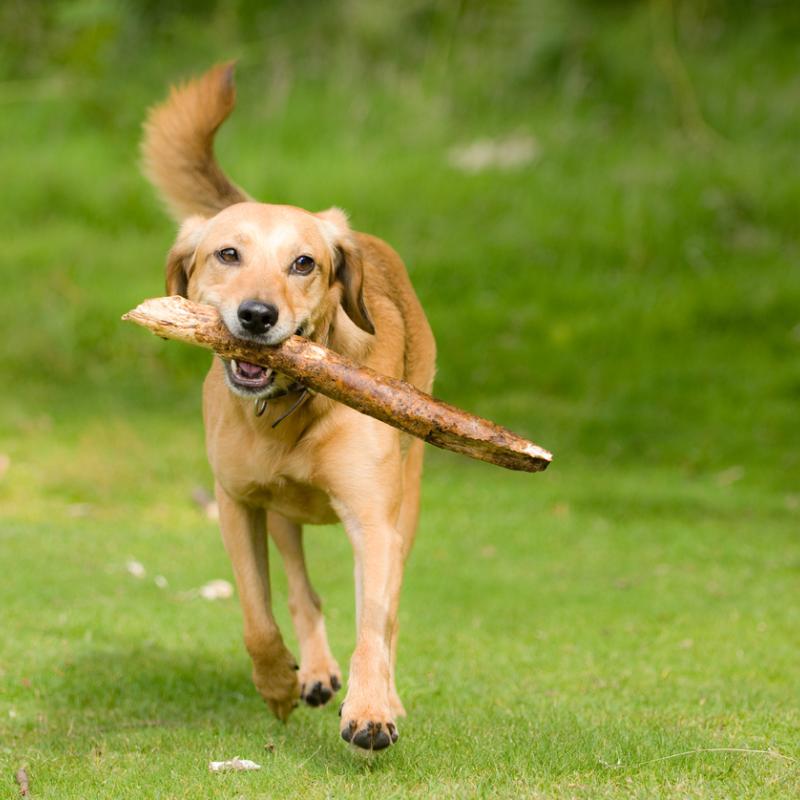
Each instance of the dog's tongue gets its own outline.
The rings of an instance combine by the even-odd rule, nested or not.
[[[266,370],[264,367],[246,362],[237,361],[239,373],[248,378],[253,379],[261,377]]]

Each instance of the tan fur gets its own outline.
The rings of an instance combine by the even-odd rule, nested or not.
[[[246,193],[231,183],[218,166],[213,153],[213,141],[216,131],[233,109],[235,102],[235,89],[233,81],[234,63],[226,63],[215,67],[198,79],[173,89],[167,102],[152,109],[145,124],[145,137],[142,144],[143,166],[146,175],[161,193],[175,217],[180,220],[192,214],[213,214],[232,204],[248,200]]]
[[[341,730],[362,746],[380,745],[380,731],[394,732],[395,718],[404,711],[396,690],[394,673],[397,633],[397,611],[404,562],[411,549],[417,523],[423,447],[384,424],[320,396],[313,397],[274,429],[270,425],[295,402],[292,396],[272,400],[264,416],[255,416],[253,402],[230,391],[221,359],[215,358],[204,385],[204,415],[208,456],[215,476],[223,540],[231,559],[242,606],[246,645],[252,659],[255,685],[275,713],[285,720],[302,691],[308,701],[329,699],[340,680],[340,670],[328,646],[320,603],[306,573],[300,526],[342,520],[354,551],[358,635],[341,716]],[[253,203],[226,179],[213,159],[213,133],[234,105],[230,66],[223,65],[181,88],[149,115],[144,145],[148,174],[184,224],[166,265],[169,290],[216,306],[230,327],[240,303],[248,298],[275,305],[280,310],[275,330],[288,336],[301,324],[311,327],[310,337],[374,369],[431,391],[436,350],[431,331],[400,258],[384,241],[349,229],[345,215],[338,208],[315,214],[297,208]],[[301,651],[299,674],[272,615],[268,572],[267,527],[282,555],[289,583],[289,604]],[[302,252],[317,262],[313,275],[300,278],[287,267]],[[224,266],[215,254],[227,246],[241,249],[241,264]]]

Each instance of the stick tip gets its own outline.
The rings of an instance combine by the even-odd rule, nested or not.
[[[548,464],[552,462],[553,458],[553,454],[549,451],[534,444],[529,444],[525,449],[525,453],[533,458],[546,462]]]
[[[142,304],[128,311],[121,316],[121,321],[129,321],[141,324],[140,323],[141,317],[141,312]]]

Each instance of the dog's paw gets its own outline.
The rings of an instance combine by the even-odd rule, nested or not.
[[[290,651],[286,650],[270,661],[260,660],[254,664],[253,673],[253,680],[257,690],[273,713],[282,721],[286,721],[291,713],[298,705],[298,700],[300,696],[300,685],[298,679],[298,666]]]
[[[316,707],[325,705],[341,687],[341,674],[336,661],[313,668],[308,668],[304,665],[301,666],[299,676],[301,688],[301,697],[309,706]]]
[[[341,720],[340,732],[343,739],[347,742],[362,749],[375,751],[382,750],[397,742],[399,735],[396,725],[388,708],[382,713],[375,708],[365,708],[360,712],[345,701],[340,710]]]

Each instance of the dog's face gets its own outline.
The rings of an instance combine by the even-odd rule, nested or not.
[[[294,207],[242,202],[228,207],[210,219],[191,217],[183,225],[167,262],[167,291],[216,307],[229,330],[237,338],[274,346],[294,334],[311,337],[330,322],[339,303],[359,328],[371,333],[375,332],[363,302],[361,261],[344,213],[336,209],[314,214]],[[224,359],[226,379],[232,392],[250,398],[273,397],[287,392],[292,380],[261,366]]]

